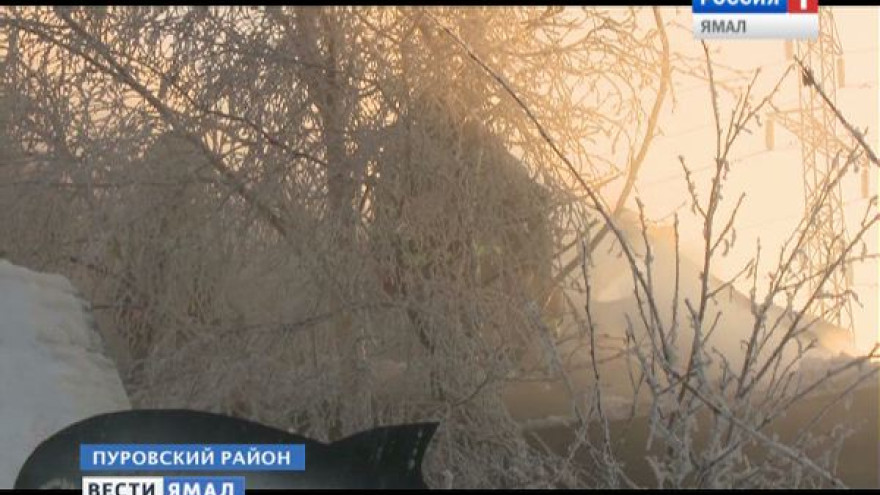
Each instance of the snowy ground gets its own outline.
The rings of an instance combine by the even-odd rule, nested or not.
[[[20,467],[34,448],[51,434],[72,423],[99,413],[131,408],[114,363],[103,354],[103,346],[84,301],[79,298],[68,280],[61,276],[37,273],[0,260],[0,447],[0,489],[11,488]]]

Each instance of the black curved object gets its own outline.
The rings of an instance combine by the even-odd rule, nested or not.
[[[437,423],[424,423],[382,427],[364,431],[330,444],[323,443],[253,422],[213,413],[184,410],[133,410],[98,415],[66,427],[39,445],[23,465],[14,484],[16,489],[58,487],[81,489],[81,476],[194,476],[244,476],[246,488],[428,488],[422,477],[421,466],[424,454],[437,427]],[[305,444],[306,471],[212,471],[208,472],[180,471],[100,471],[80,472],[79,451],[81,444],[148,444],[158,444]]]

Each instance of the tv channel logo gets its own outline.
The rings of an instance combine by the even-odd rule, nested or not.
[[[129,477],[109,476],[87,476],[82,479],[81,495],[245,495],[245,477],[219,477],[197,476],[190,477],[146,476]]]
[[[794,39],[809,40],[818,38],[819,29],[818,0],[693,0],[692,6],[693,20],[693,31],[695,39]]]

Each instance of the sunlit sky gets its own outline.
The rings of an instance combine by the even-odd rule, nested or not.
[[[753,256],[757,238],[761,238],[763,265],[762,273],[767,273],[783,242],[794,229],[804,209],[804,200],[800,143],[794,135],[776,125],[774,150],[767,150],[764,127],[756,128],[753,135],[744,135],[733,150],[731,170],[725,196],[731,204],[743,191],[747,195],[737,221],[737,245],[732,255],[718,260],[715,275],[732,276]],[[667,102],[660,126],[662,133],[653,144],[638,179],[636,192],[645,204],[650,219],[667,221],[675,210],[679,212],[686,250],[698,257],[702,226],[683,204],[688,196],[678,156],[683,155],[704,190],[710,177],[714,147],[714,124],[707,85],[695,78],[679,75],[673,79],[676,103]],[[878,12],[876,8],[839,7],[834,12],[843,52],[845,85],[837,90],[837,103],[844,114],[857,128],[868,128],[867,139],[879,148],[877,129],[880,125],[878,106]],[[762,69],[755,94],[762,98],[776,82],[789,63],[782,40],[717,40],[709,43],[715,63],[750,71]],[[853,283],[863,307],[853,306],[857,348],[867,350],[878,338],[878,264],[871,262],[854,267]],[[664,17],[676,21],[687,29],[670,29],[671,49],[697,56],[702,54],[702,47],[690,34],[691,13],[689,8],[663,8]],[[854,232],[867,204],[862,196],[860,175],[850,173],[841,186],[849,233]],[[792,78],[783,85],[775,102],[780,109],[796,109],[798,102],[797,78]],[[871,168],[870,194],[877,194],[877,170]],[[878,231],[869,234],[869,251],[877,252]],[[729,115],[733,99],[721,101],[721,115]],[[635,201],[630,197],[629,206],[635,209]],[[738,286],[747,292],[748,284]]]

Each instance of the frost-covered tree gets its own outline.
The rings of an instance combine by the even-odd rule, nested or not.
[[[565,318],[558,318],[559,297],[583,282],[580,257],[572,256],[589,230],[588,254],[603,239],[634,243],[614,226],[655,135],[673,71],[695,71],[693,63],[673,54],[661,10],[582,8],[146,7],[68,8],[8,7],[0,10],[0,38],[4,52],[2,132],[13,147],[0,150],[1,249],[16,262],[67,274],[93,301],[98,321],[121,362],[136,406],[179,406],[229,412],[323,438],[336,438],[372,425],[424,418],[443,423],[427,462],[428,480],[436,486],[615,486],[627,480],[607,442],[593,442],[602,409],[595,382],[572,383],[562,351],[574,341],[586,356],[598,349],[582,299],[568,297]],[[687,471],[693,415],[675,416],[676,404],[708,406],[696,384],[661,366],[669,337],[649,310],[652,289],[635,275],[636,312],[648,334],[659,336],[648,349],[623,346],[642,381],[652,380],[649,395],[667,423],[669,455],[657,465],[663,482]],[[504,391],[532,379],[564,380],[577,439],[570,452],[548,446],[512,417]],[[678,314],[676,324],[711,325],[704,307],[713,293],[701,285],[694,314]],[[615,178],[624,182],[623,194],[609,195],[603,186]],[[737,451],[742,438],[735,428],[722,444]],[[732,414],[748,416],[748,389]],[[585,451],[591,463],[570,462]],[[680,476],[673,485],[701,484]],[[624,267],[645,266],[633,255]]]

